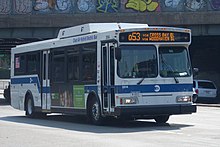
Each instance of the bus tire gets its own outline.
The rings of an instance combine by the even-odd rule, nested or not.
[[[162,116],[158,116],[153,119],[157,122],[155,123],[166,123],[168,121],[169,117],[169,115],[160,115]]]
[[[34,103],[32,98],[29,94],[27,97],[27,99],[25,105],[26,116],[30,118],[34,118],[36,115],[34,108]]]
[[[98,125],[102,125],[103,121],[103,118],[101,114],[101,107],[99,101],[98,102],[97,98],[93,98],[90,102],[89,104],[88,111],[88,115],[89,121],[93,124]]]

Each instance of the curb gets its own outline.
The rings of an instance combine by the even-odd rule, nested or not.
[[[220,104],[206,104],[196,103],[197,106],[210,107],[220,107]]]

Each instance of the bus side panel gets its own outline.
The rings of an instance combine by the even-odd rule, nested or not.
[[[11,90],[10,88],[11,92],[11,105],[13,108],[23,110],[24,108],[23,103],[24,105],[23,99],[24,98],[20,97],[20,91],[19,93],[20,89],[20,86],[17,84],[13,84],[13,80],[11,80]]]
[[[97,86],[93,85],[88,85],[78,84],[74,85],[69,83],[53,83],[51,86],[51,103],[53,108],[53,106],[58,107],[64,107],[80,109],[84,109],[86,108],[86,104],[89,93],[94,92],[96,93],[97,91]]]
[[[25,97],[28,91],[32,96],[34,101],[34,106],[37,107],[41,107],[40,87],[38,82],[36,81],[39,81],[37,77],[35,76],[30,76],[26,77],[15,77],[11,79],[11,104],[14,108],[22,110],[24,110],[25,102]]]
[[[52,106],[73,107],[73,90],[71,85],[67,85],[66,83],[52,83],[50,89],[51,87],[51,104]]]

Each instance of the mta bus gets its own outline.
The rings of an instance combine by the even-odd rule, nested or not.
[[[51,113],[74,114],[86,115],[89,119],[91,123],[99,125],[108,117],[136,119],[153,119],[158,123],[166,123],[171,115],[190,114],[196,112],[196,105],[192,103],[193,87],[193,75],[188,48],[191,42],[191,30],[182,28],[150,26],[146,24],[126,23],[90,23],[63,29],[59,31],[57,38],[42,41],[19,45],[12,49],[11,54],[11,105],[17,109],[24,110],[27,117],[44,116]]]

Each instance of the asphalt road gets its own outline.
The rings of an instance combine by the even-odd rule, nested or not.
[[[16,110],[5,104],[0,104],[0,147],[45,147],[43,146],[51,147],[169,147],[173,146],[178,147],[220,147],[220,107],[213,107],[199,106],[197,113],[190,115],[171,116],[171,117],[167,124],[163,125],[158,125],[152,120],[141,120],[129,122],[123,122],[112,120],[104,126],[96,126],[88,124],[84,117],[63,116],[58,114],[49,115],[46,119],[34,119],[26,118],[23,111]]]

